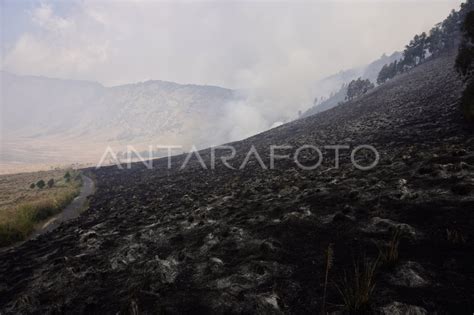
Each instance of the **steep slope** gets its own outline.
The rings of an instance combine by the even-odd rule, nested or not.
[[[320,103],[310,108],[301,115],[301,117],[308,117],[315,114],[319,113],[332,108],[342,103],[346,100],[347,90],[347,84],[342,86],[341,86],[339,90],[331,95],[328,99],[326,99]],[[350,79],[349,81],[346,82],[350,82]]]
[[[203,169],[195,158],[183,170],[178,169],[186,156],[177,156],[172,159],[172,169],[167,169],[167,159],[155,160],[153,171],[135,163],[132,169],[120,170],[113,166],[90,171],[97,179],[97,191],[90,201],[90,209],[80,218],[17,248],[0,254],[0,309],[5,313],[91,312],[206,313],[318,313],[321,309],[325,264],[324,253],[330,243],[334,246],[334,263],[329,275],[328,311],[339,310],[342,301],[333,283],[340,283],[343,272],[353,270],[353,260],[363,256],[375,259],[379,248],[387,244],[392,228],[400,228],[403,234],[399,249],[399,259],[394,266],[381,268],[376,275],[376,289],[371,301],[372,309],[387,313],[417,311],[460,314],[473,312],[474,306],[473,208],[474,152],[473,132],[463,122],[457,106],[462,85],[453,70],[453,54],[426,63],[370,92],[365,96],[314,116],[299,120],[236,143],[237,157],[229,162],[237,168],[253,144],[269,166],[269,145],[290,145],[295,148],[302,145],[367,144],[374,146],[380,154],[380,163],[367,172],[353,168],[348,151],[341,153],[339,168],[334,168],[334,155],[323,149],[324,160],[321,167],[311,171],[302,170],[291,160],[277,160],[274,170],[264,170],[254,158],[241,170],[230,170],[219,163],[215,170]],[[303,163],[314,163],[317,158],[314,154],[302,153],[299,160]],[[209,167],[210,151],[205,150],[200,152]]]
[[[369,79],[372,83],[376,83],[377,78],[380,71],[383,66],[401,58],[402,58],[403,54],[403,53],[397,51],[388,56],[384,54],[382,57],[372,62],[367,66],[365,67],[363,72],[361,76],[364,79]]]
[[[311,107],[302,114],[302,117],[307,117],[326,110],[336,106],[341,102],[345,101],[346,89],[342,87],[343,84],[347,84],[351,81],[360,77],[364,79],[367,79],[373,83],[375,83],[380,69],[385,65],[401,58],[403,53],[395,52],[388,56],[385,54],[378,59],[363,67],[346,70],[339,73],[320,80],[316,85],[316,89],[315,93],[320,93],[328,95],[331,93],[325,100]]]

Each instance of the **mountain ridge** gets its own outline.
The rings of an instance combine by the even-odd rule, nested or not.
[[[90,80],[86,79],[72,79],[56,77],[52,77],[40,75],[20,74],[16,74],[12,72],[4,70],[0,70],[0,77],[4,75],[6,76],[19,77],[27,79],[34,79],[56,81],[76,83],[83,83],[93,85],[98,85],[104,88],[113,88],[126,86],[131,85],[149,84],[156,83],[170,84],[174,85],[196,87],[206,87],[223,89],[228,90],[232,90],[232,89],[220,86],[214,85],[203,84],[191,83],[182,83],[171,81],[156,79],[152,79],[134,82],[114,85],[106,85],[97,81]]]
[[[181,85],[177,83],[158,80],[108,87],[95,82],[57,79],[32,76],[19,76],[2,71],[2,97],[1,101],[2,115],[2,151],[0,155],[2,162],[8,164],[20,162],[27,164],[36,162],[52,164],[82,162],[97,162],[107,146],[111,146],[118,150],[129,144],[143,147],[149,144],[167,144],[171,142],[187,145],[194,142],[201,147],[211,144],[206,140],[226,139],[225,129],[219,134],[214,133],[213,138],[209,136],[208,129],[215,125],[219,116],[224,117],[230,108],[227,104],[241,100],[242,96],[229,89],[212,86],[204,86],[191,84]],[[38,147],[38,150],[30,150],[28,155],[23,154],[27,147]]]

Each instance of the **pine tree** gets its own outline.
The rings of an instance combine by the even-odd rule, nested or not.
[[[459,41],[458,39],[459,35],[459,13],[453,9],[450,14],[442,23],[443,33],[443,37],[444,49],[450,49],[454,48]]]
[[[435,56],[437,55],[444,49],[443,34],[441,27],[441,22],[431,29],[429,35],[427,39],[427,48],[430,53],[431,54]]]
[[[467,13],[462,26],[462,31],[463,37],[458,52],[455,64],[456,69],[461,76],[466,84],[466,88],[463,92],[461,99],[461,105],[464,116],[469,121],[474,121],[474,44],[474,11]]]
[[[396,59],[393,63],[392,61],[389,71],[389,78],[392,78],[399,73],[399,64],[397,60]]]
[[[382,68],[377,79],[379,85],[389,79],[393,78],[396,74],[404,72],[416,66],[421,63],[430,55],[435,57],[444,52],[463,44],[465,40],[461,39],[461,35],[465,32],[465,26],[461,27],[469,14],[474,10],[474,0],[469,0],[461,4],[459,11],[452,10],[448,17],[443,22],[436,24],[430,31],[428,36],[426,33],[417,34],[405,47],[403,54],[403,58],[397,62],[386,65]],[[469,63],[466,58],[468,54],[467,50],[460,51],[457,63]]]
[[[465,81],[471,80],[474,69],[474,11],[471,11],[466,17],[462,27],[463,37],[461,44],[459,47],[458,54],[456,59],[455,66],[457,70]]]
[[[368,79],[364,80],[360,77],[356,80],[352,80],[348,85],[346,98],[347,100],[351,100],[360,96],[364,94],[369,90],[373,88],[374,88],[374,84],[369,81]]]
[[[389,66],[391,65],[385,64],[381,69],[377,77],[376,83],[379,84],[379,85],[384,83],[388,78]]]

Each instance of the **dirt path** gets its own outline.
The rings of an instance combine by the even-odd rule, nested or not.
[[[94,184],[93,180],[86,176],[82,174],[81,175],[83,182],[80,193],[64,210],[55,216],[51,218],[46,222],[29,237],[29,239],[33,239],[40,235],[53,230],[57,227],[62,223],[78,217],[83,210],[85,205],[87,201],[87,197],[91,195],[94,191]]]

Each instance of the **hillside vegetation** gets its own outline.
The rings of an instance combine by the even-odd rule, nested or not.
[[[73,198],[78,195],[81,185],[81,180],[77,172],[60,170],[6,175],[0,175],[0,246],[5,246],[26,239],[33,231],[36,225],[51,216],[57,213],[72,201]]]
[[[458,11],[453,10],[446,19],[436,25],[430,30],[429,34],[423,33],[415,35],[408,45],[406,45],[401,58],[383,66],[378,75],[376,83],[381,84],[392,78],[396,75],[407,71],[412,68],[417,66],[422,63],[428,58],[433,58],[457,48],[463,41],[463,35],[468,28],[464,27],[467,15],[474,10],[474,0],[468,0],[464,3],[462,3]]]

